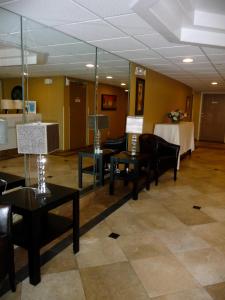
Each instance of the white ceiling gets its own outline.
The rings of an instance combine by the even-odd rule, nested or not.
[[[105,50],[176,79],[190,86],[195,90],[210,91],[225,91],[225,0],[219,0],[90,0],[14,0],[10,1],[0,0],[0,6],[41,23],[53,27],[58,30],[99,47]],[[51,47],[51,40],[58,38],[50,35],[43,40],[39,47]],[[121,63],[121,70],[117,69],[116,74],[122,78],[123,68],[122,60],[117,59],[118,68]],[[60,47],[53,47],[52,56],[60,55]],[[187,57],[193,58],[194,62],[190,64],[183,63],[182,59]],[[70,56],[61,59],[61,64],[70,61]],[[79,46],[68,43],[68,56],[71,48]],[[218,86],[214,87],[210,83],[217,80]],[[55,59],[51,57],[53,71]],[[114,59],[110,61],[112,66],[115,66]],[[84,77],[86,70],[82,70]]]

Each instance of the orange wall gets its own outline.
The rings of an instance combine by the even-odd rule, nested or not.
[[[155,123],[159,123],[167,121],[166,118],[167,113],[172,110],[179,109],[185,111],[186,99],[187,95],[192,95],[192,89],[184,84],[154,71],[148,69],[146,73],[145,82],[145,89],[144,112],[144,132],[153,132]],[[131,77],[130,100],[130,109],[129,114],[134,116],[135,109],[136,87],[136,83],[135,68],[137,65],[131,63]]]
[[[98,89],[98,113],[103,114],[109,116],[109,129],[105,130],[103,130],[102,134],[102,138],[103,142],[106,138],[116,138],[121,136],[124,134],[126,121],[127,112],[128,100],[128,93],[125,92],[123,88],[108,85],[104,84],[99,84]],[[102,94],[111,95],[116,95],[117,97],[117,106],[116,110],[102,110],[101,107],[101,98]]]

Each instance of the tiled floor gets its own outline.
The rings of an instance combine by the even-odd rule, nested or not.
[[[42,267],[42,282],[35,287],[31,286],[27,279],[18,285],[16,294],[9,292],[3,296],[1,300],[40,300],[71,299],[78,300],[82,299],[91,300],[143,300],[147,299],[164,300],[225,300],[225,150],[200,147],[193,154],[182,161],[177,182],[173,183],[171,171],[161,177],[158,186],[151,185],[151,191],[142,191],[139,195],[139,201],[130,200],[107,218],[81,237],[81,250],[75,257],[72,253],[72,246],[70,245]],[[110,199],[106,192],[101,195],[89,197],[93,208],[84,207],[81,212],[83,216],[83,222],[88,218],[85,213],[89,216],[93,213],[101,210]],[[112,231],[121,235],[116,239],[107,237]],[[55,172],[57,177],[60,173],[60,163]],[[68,173],[65,180],[70,178]],[[69,167],[63,166],[64,170]]]

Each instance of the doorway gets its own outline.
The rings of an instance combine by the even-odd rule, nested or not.
[[[212,142],[220,142],[224,143],[225,125],[225,120],[224,116],[225,110],[225,94],[204,94],[203,97],[201,117],[200,140]]]
[[[70,149],[77,149],[82,148],[86,146],[86,84],[78,82],[72,82],[71,80],[70,85]]]

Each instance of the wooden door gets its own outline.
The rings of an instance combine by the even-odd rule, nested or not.
[[[200,140],[219,142],[224,142],[225,126],[225,95],[223,94],[205,94],[203,97],[201,119]]]
[[[70,82],[70,148],[73,149],[77,149],[82,148],[86,146],[86,85],[85,85],[81,83]]]

